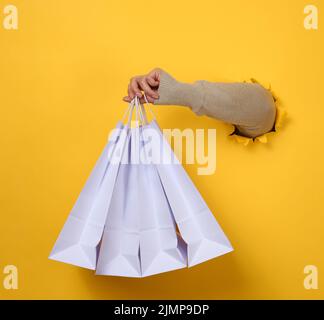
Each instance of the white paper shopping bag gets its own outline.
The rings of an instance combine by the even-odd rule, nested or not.
[[[181,237],[177,235],[175,222],[167,199],[162,186],[157,170],[154,165],[149,161],[149,157],[145,149],[146,144],[143,136],[141,134],[141,140],[143,139],[143,144],[141,144],[142,152],[144,163],[139,165],[139,175],[140,185],[145,187],[139,193],[139,202],[141,203],[140,218],[140,258],[141,262],[142,276],[147,276],[168,271],[179,269],[187,266],[186,246]]]
[[[157,155],[155,160],[157,169],[165,192],[170,205],[181,235],[187,245],[188,265],[189,267],[210,259],[227,253],[233,250],[232,246],[198,191],[184,169],[175,156],[169,144],[164,137],[156,122],[153,120],[147,128],[153,129],[160,137],[161,141],[160,145],[153,146],[153,152]],[[164,159],[171,159],[173,163],[164,163]]]
[[[132,148],[134,140],[138,136],[137,132],[138,128],[132,128],[130,132],[125,148],[121,165],[120,165],[105,226],[100,248],[97,267],[96,274],[101,275],[108,275],[134,277],[141,277],[141,271],[139,251],[139,226],[141,206],[139,199],[140,188],[139,181],[139,170],[138,165],[131,163]]]
[[[111,136],[109,141],[103,151],[76,202],[53,248],[49,258],[55,260],[76,265],[84,268],[95,269],[96,267],[98,246],[101,238],[114,185],[120,163],[122,152],[126,142],[128,128],[120,122]]]

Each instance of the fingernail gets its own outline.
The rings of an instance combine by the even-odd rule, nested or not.
[[[140,99],[142,96],[142,94],[140,93],[136,93],[136,94]]]

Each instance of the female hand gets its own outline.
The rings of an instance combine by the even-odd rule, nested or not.
[[[152,71],[145,75],[137,76],[131,78],[128,87],[128,96],[126,96],[122,99],[126,102],[130,102],[136,96],[140,98],[140,103],[145,103],[145,100],[142,91],[144,92],[147,98],[148,102],[152,103],[159,98],[158,90],[160,82],[161,69],[155,67]]]

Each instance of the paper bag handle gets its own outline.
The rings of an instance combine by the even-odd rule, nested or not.
[[[131,121],[134,111],[134,109],[136,109],[135,116],[136,120],[140,122],[142,124],[148,124],[148,121],[146,111],[144,106],[145,105],[140,103],[140,100],[136,95],[129,104],[128,107],[123,116],[122,121],[123,123],[125,120],[128,113],[128,118],[127,125],[130,126]],[[152,109],[149,107],[148,108],[154,120],[156,119],[156,117]],[[146,104],[149,106],[149,102],[148,101],[146,96],[144,92],[143,96]]]

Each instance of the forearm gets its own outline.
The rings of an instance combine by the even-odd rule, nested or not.
[[[192,84],[184,83],[178,81],[162,70],[161,72],[159,91],[159,99],[153,103],[160,105],[176,105],[189,106],[197,115],[205,115],[236,125],[237,129],[244,135],[251,137],[255,137],[270,131],[274,125],[276,109],[274,103],[271,93],[258,84],[242,83],[216,83],[204,81],[198,81]]]

